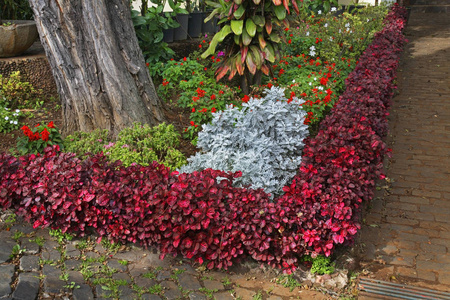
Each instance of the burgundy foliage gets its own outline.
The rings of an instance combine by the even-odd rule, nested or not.
[[[123,167],[119,162],[110,163],[100,154],[81,161],[72,154],[59,152],[58,146],[48,147],[42,156],[29,155],[18,158],[0,153],[0,207],[13,209],[36,227],[61,228],[63,232],[74,232],[81,236],[92,231],[117,241],[139,243],[145,246],[158,245],[162,254],[182,255],[201,263],[205,262],[208,268],[227,268],[237,258],[247,255],[289,272],[298,264],[298,258],[305,254],[319,254],[330,255],[337,244],[351,244],[360,225],[358,218],[361,202],[372,199],[376,177],[382,176],[382,161],[387,149],[382,139],[387,133],[387,111],[393,94],[395,73],[405,39],[402,34],[405,18],[405,9],[395,6],[388,16],[383,30],[378,33],[347,80],[347,89],[329,116],[322,122],[318,136],[306,140],[300,171],[291,184],[284,188],[285,194],[273,203],[264,191],[232,187],[233,179],[240,176],[239,172],[233,174],[209,169],[189,174],[171,173],[168,167],[155,163],[147,167],[139,166]]]

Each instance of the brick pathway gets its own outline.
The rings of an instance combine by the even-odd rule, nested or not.
[[[364,214],[365,222],[360,239],[359,247],[364,248],[363,257],[363,264],[377,279],[423,286],[438,290],[450,291],[450,103],[450,13],[426,13],[421,9],[413,8],[405,35],[409,40],[398,72],[399,94],[394,98],[390,114],[390,135],[388,143],[393,150],[393,157],[387,163],[387,181],[381,183],[375,199],[369,212]]]

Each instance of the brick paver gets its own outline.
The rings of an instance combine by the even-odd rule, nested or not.
[[[389,161],[386,172],[389,182],[380,182],[382,189],[372,203],[372,207],[364,216],[366,223],[363,227],[360,237],[360,245],[366,248],[362,256],[365,267],[373,272],[372,276],[378,279],[424,286],[440,290],[450,290],[450,152],[450,13],[427,13],[413,8],[405,35],[409,40],[402,59],[398,75],[399,93],[393,100],[389,122],[390,126],[389,146],[393,149],[393,156]]]

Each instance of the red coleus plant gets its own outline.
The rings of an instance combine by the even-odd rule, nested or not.
[[[404,9],[396,6],[388,16],[386,26],[375,38],[361,58],[357,67],[348,80],[348,87],[331,113],[321,124],[317,137],[306,139],[301,168],[292,183],[284,188],[285,194],[271,203],[265,191],[232,187],[233,179],[241,175],[208,169],[190,174],[170,173],[169,168],[156,163],[146,167],[136,165],[125,168],[119,162],[109,163],[101,153],[81,161],[72,154],[59,152],[57,146],[47,147],[39,157],[33,154],[17,158],[4,153],[0,155],[0,207],[13,208],[36,226],[59,228],[64,232],[75,232],[83,236],[91,228],[100,235],[124,242],[139,242],[145,246],[158,245],[162,254],[181,254],[211,268],[228,268],[237,258],[249,255],[255,259],[290,272],[297,266],[302,255],[331,254],[336,245],[352,243],[359,226],[358,213],[362,201],[368,201],[373,195],[375,180],[381,173],[383,157],[387,150],[381,138],[387,131],[386,117],[400,52],[405,41],[401,33],[405,20]]]

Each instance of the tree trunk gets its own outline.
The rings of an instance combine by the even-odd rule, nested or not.
[[[129,0],[28,0],[34,13],[40,38],[52,69],[62,103],[64,125],[62,133],[67,134],[76,131],[91,131],[97,128],[109,130],[112,135],[116,135],[119,131],[135,122],[147,123],[154,126],[164,120],[162,104],[157,95],[137,40],[131,18]]]

